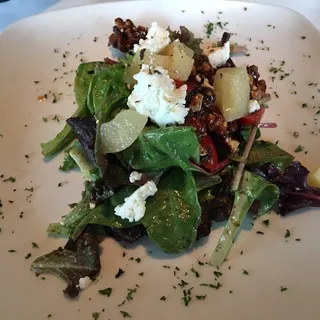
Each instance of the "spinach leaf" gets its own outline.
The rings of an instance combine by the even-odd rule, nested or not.
[[[199,192],[204,189],[211,187],[218,184],[222,182],[222,180],[220,176],[218,175],[210,175],[212,176],[205,175],[198,173],[194,173],[193,175],[195,180],[197,192]]]
[[[142,222],[145,227],[150,238],[154,241],[165,251],[169,253],[174,253],[183,251],[191,247],[196,239],[197,229],[200,223],[201,211],[197,196],[197,192],[195,182],[191,173],[180,168],[175,168],[164,175],[159,184],[157,193],[152,197],[147,200],[146,212]]]
[[[260,201],[260,206],[258,214],[263,214],[270,210],[278,199],[279,197],[279,188],[273,184],[259,176],[248,171],[244,171],[244,173],[238,191],[235,192],[234,203],[229,219],[222,233],[211,258],[210,263],[217,267],[219,267],[224,261],[233,244],[236,234],[240,227],[249,209],[255,200]]]
[[[253,146],[251,150],[248,158],[246,163],[247,165],[254,164],[259,166],[264,163],[269,163],[271,162],[275,164],[277,168],[281,171],[285,169],[292,162],[294,158],[292,155],[278,147],[278,146],[272,143],[263,141],[256,141]]]
[[[194,131],[191,127],[177,127],[173,126],[171,127],[145,130],[131,146],[122,152],[122,157],[133,169],[138,170],[154,171],[170,167],[171,166],[179,166],[185,170],[192,170],[193,166],[190,164],[189,159],[193,159],[197,162],[199,162],[199,143]]]
[[[241,132],[240,132],[244,140],[247,141],[249,137],[251,132],[252,126],[242,126],[241,128]],[[259,128],[258,128],[255,138],[255,140],[259,139],[261,136],[261,132]]]
[[[80,64],[77,70],[74,84],[74,88],[76,100],[78,106],[77,109],[72,116],[75,117],[87,117],[91,115],[87,107],[86,100],[89,87],[92,78],[93,78],[96,68],[105,63],[103,62],[90,62],[86,63]],[[41,143],[42,153],[45,157],[51,156],[58,152],[59,152],[69,144],[71,143],[74,138],[74,135],[69,125],[67,123],[60,133],[53,139],[45,143]]]
[[[41,274],[53,274],[67,282],[67,288],[63,291],[69,297],[74,298],[78,296],[80,290],[79,283],[80,278],[88,277],[92,280],[95,280],[99,273],[101,268],[99,253],[99,244],[102,239],[100,236],[92,236],[89,232],[85,232],[75,241],[69,240],[64,248],[59,248],[50,253],[37,258],[33,262],[31,266],[31,270],[36,273],[37,276]]]

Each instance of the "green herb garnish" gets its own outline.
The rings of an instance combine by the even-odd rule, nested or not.
[[[132,317],[128,312],[124,311],[120,311],[121,315],[122,313],[123,318],[132,318]]]
[[[97,291],[99,292],[99,294],[103,295],[107,295],[109,298],[112,293],[113,289],[109,287],[108,288]]]

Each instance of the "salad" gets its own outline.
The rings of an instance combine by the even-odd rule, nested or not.
[[[272,209],[283,216],[303,207],[312,206],[320,207],[320,168],[311,173],[290,154],[277,145],[262,139],[260,130],[271,130],[276,124],[263,122],[262,117],[271,98],[265,81],[261,79],[257,66],[237,67],[232,58],[235,54],[245,54],[246,49],[229,41],[232,34],[225,32],[220,41],[205,50],[201,46],[202,39],[198,38],[183,25],[178,32],[163,28],[154,21],[149,28],[137,26],[130,20],[117,18],[108,44],[123,54],[117,61],[109,58],[80,64],[77,70],[74,85],[77,108],[60,133],[51,141],[41,144],[42,153],[46,158],[64,151],[64,159],[59,170],[64,171],[79,169],[85,183],[80,202],[69,206],[73,209],[59,222],[51,223],[46,231],[51,234],[69,238],[64,247],[35,259],[30,268],[37,274],[52,273],[66,281],[68,286],[64,291],[67,296],[75,297],[97,277],[100,271],[99,244],[107,237],[112,237],[118,241],[133,243],[146,235],[168,254],[182,252],[193,246],[196,241],[210,234],[212,223],[227,221],[210,260],[211,265],[218,267],[224,262],[246,215],[260,216]]]

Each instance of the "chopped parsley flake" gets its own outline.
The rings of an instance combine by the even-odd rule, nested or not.
[[[296,238],[295,241],[300,242],[302,240],[300,238]]]
[[[306,39],[306,36],[301,36],[301,39],[304,39],[302,40]]]
[[[234,292],[231,290],[229,290],[229,293],[232,294]]]
[[[209,22],[205,25],[207,38],[211,38],[210,37],[212,34],[215,28],[215,24],[209,21],[207,21]]]
[[[192,300],[191,295],[191,289],[187,290],[189,291],[183,290],[183,293],[184,295],[182,299],[186,307],[187,306],[188,306],[191,300]]]
[[[92,316],[94,320],[97,320],[99,318],[100,314],[101,313],[95,312],[91,314],[93,315]]]
[[[128,312],[124,311],[120,311],[121,315],[122,313],[123,318],[132,318],[132,317]]]
[[[116,275],[115,274],[115,278],[119,278],[121,275],[125,273],[126,272],[122,269],[120,267]]]
[[[103,295],[107,295],[109,298],[112,293],[113,289],[110,287],[108,287],[108,288],[97,291],[99,292],[99,294]]]
[[[141,276],[144,276],[144,272],[142,272],[137,275]]]
[[[134,260],[138,263],[142,262],[141,261],[141,258],[137,258]]]
[[[25,259],[28,259],[32,256],[31,253],[28,253],[25,257]]]
[[[52,103],[56,103],[57,101],[56,95],[53,93],[53,98]]]
[[[55,121],[60,122],[60,120],[58,116],[56,115],[55,115],[52,120]]]
[[[286,232],[284,236],[285,238],[289,238],[291,235],[291,233],[289,229],[286,229]]]
[[[163,295],[160,299],[160,300],[165,301],[166,301],[166,297],[164,296]]]
[[[40,247],[36,244],[38,243],[32,242],[31,245],[32,243],[32,248],[38,248]]]
[[[199,261],[198,260],[198,264],[201,266],[205,265],[204,264],[203,262]]]
[[[125,257],[127,253],[125,252],[123,252],[122,255],[122,257]]]
[[[16,251],[17,250],[11,249],[7,251],[10,253],[16,253]]]
[[[188,283],[182,279],[181,279],[179,283],[177,284],[182,288],[184,288],[187,284],[188,286]]]
[[[58,184],[58,187],[61,187],[62,185],[62,183],[60,181]]]
[[[244,276],[245,275],[249,275],[248,270],[247,272],[244,268],[243,271]]]
[[[196,299],[199,300],[205,300],[206,299],[206,295],[196,295]]]
[[[303,103],[302,106],[302,108],[308,108],[308,104],[307,103]]]
[[[198,271],[196,271],[192,266],[191,271],[193,272],[198,279],[200,275]]]
[[[270,221],[268,220],[270,219],[265,219],[267,220],[263,220],[262,222],[265,226],[269,226]]]
[[[16,182],[16,178],[12,177],[10,177],[8,178],[3,180],[3,182],[12,182],[12,183]]]
[[[48,119],[46,117],[42,117],[42,119],[44,122],[48,122]]]
[[[128,301],[133,300],[133,294],[137,292],[137,288],[132,289],[128,288],[130,289],[127,289],[128,293],[126,298],[127,300]]]
[[[304,147],[300,145],[293,151],[296,153],[302,152],[304,149]]]
[[[263,235],[265,233],[261,231],[258,231],[255,233]]]
[[[52,314],[48,314],[47,317],[47,318],[51,318],[52,316]]]
[[[244,11],[247,11],[248,8],[246,7],[244,7]]]
[[[215,276],[216,277],[218,278],[223,275],[222,273],[218,271],[215,271],[213,272]]]
[[[281,292],[286,291],[289,289],[286,287],[281,286],[280,289]]]

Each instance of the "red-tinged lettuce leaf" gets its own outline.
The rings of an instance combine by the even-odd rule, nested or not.
[[[99,253],[99,245],[104,237],[100,235],[92,235],[88,232],[84,232],[76,241],[69,240],[64,248],[61,247],[45,255],[41,256],[34,260],[31,266],[31,270],[38,276],[41,274],[52,274],[67,282],[67,288],[63,291],[69,298],[74,298],[78,296],[80,291],[79,284],[80,278],[88,277],[92,280],[95,280],[99,273],[101,268]]]
[[[273,163],[263,164],[256,172],[280,188],[280,197],[277,206],[277,211],[283,216],[298,209],[309,206],[320,207],[320,189],[308,186],[307,183],[307,177],[310,171],[299,162],[295,161],[288,166],[282,174]]]

